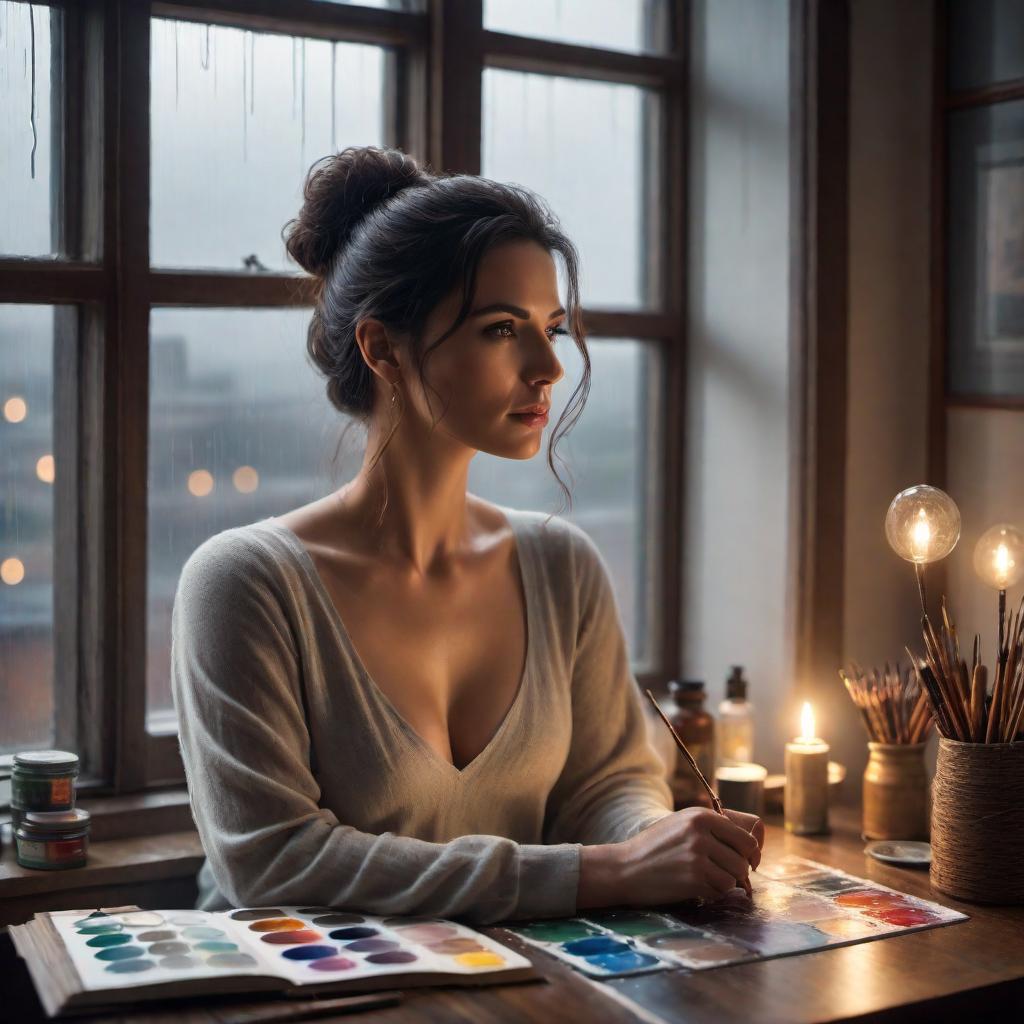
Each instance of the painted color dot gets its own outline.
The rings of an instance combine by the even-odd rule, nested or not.
[[[182,927],[194,925],[202,925],[208,923],[209,918],[205,915],[200,913],[179,913],[174,916],[169,918],[169,923]]]
[[[821,920],[813,922],[814,927],[827,934],[844,939],[854,939],[861,938],[867,935],[879,933],[878,927],[870,922],[859,918],[848,917],[825,920]]]
[[[656,957],[630,950],[626,952],[602,954],[586,957],[587,962],[610,972],[623,972],[643,969],[661,963]]]
[[[491,951],[485,951],[481,952],[469,952],[460,954],[455,957],[456,962],[469,967],[499,966],[505,963],[504,958]]]
[[[309,965],[311,969],[323,971],[344,971],[353,969],[357,966],[357,962],[343,957],[335,956],[331,957],[312,961]]]
[[[378,964],[397,964],[410,963],[417,960],[416,954],[407,951],[399,950],[372,954],[366,957],[367,962]]]
[[[887,908],[899,906],[907,906],[907,901],[899,894],[881,890],[861,889],[863,890],[841,893],[835,897],[835,903],[843,907],[864,908]]]
[[[165,956],[177,954],[186,954],[190,952],[191,948],[188,943],[177,941],[162,941],[150,945],[149,949],[150,955]]]
[[[400,948],[400,943],[390,940],[378,938],[367,938],[348,943],[345,948],[351,952],[369,953],[382,952],[388,950]]]
[[[562,945],[563,949],[570,954],[580,956],[589,956],[597,954],[623,952],[631,949],[628,944],[615,939],[609,936],[594,936],[573,941]]]
[[[564,942],[593,935],[600,934],[597,929],[582,922],[573,920],[563,921],[556,921],[549,922],[539,922],[512,929],[513,931],[538,941],[559,942]]]
[[[200,961],[190,956],[184,955],[170,955],[162,958],[159,962],[159,966],[168,969],[188,969],[200,966]]]
[[[146,951],[142,948],[138,946],[119,946],[100,950],[95,955],[97,959],[112,961],[132,959],[144,955]]]
[[[406,927],[396,927],[397,931],[404,937],[412,941],[421,942],[434,941],[459,935],[459,930],[451,925],[433,924],[425,924]]]
[[[364,917],[355,914],[343,913],[329,913],[325,915],[315,917],[313,923],[324,927],[333,926],[355,925],[361,924],[365,921]]]
[[[165,919],[161,914],[151,911],[142,911],[136,912],[126,913],[122,915],[122,920],[126,927],[156,927],[164,923]]]
[[[231,968],[255,966],[257,962],[253,957],[248,954],[240,953],[218,953],[210,956],[206,962],[206,966]]]
[[[693,935],[681,934],[677,936],[662,936],[649,940],[649,944],[656,948],[681,953],[686,953],[707,944],[708,939],[702,935]]]
[[[109,972],[121,974],[136,973],[146,971],[155,966],[154,962],[149,960],[125,960],[109,964],[105,969]]]
[[[225,932],[219,929],[211,927],[188,927],[183,930],[183,937],[190,939],[218,939],[224,936]]]
[[[333,946],[313,945],[305,945],[286,950],[282,953],[283,957],[292,960],[313,960],[331,957],[335,956],[336,950]]]
[[[248,909],[235,911],[230,915],[231,919],[239,921],[252,921],[275,917],[280,917],[284,916],[284,912],[276,908],[261,908],[257,909]]]
[[[78,927],[79,934],[88,935],[104,934],[123,930],[123,924],[119,922],[100,922],[83,925]]]
[[[209,940],[199,942],[195,944],[195,949],[200,951],[209,952],[233,952],[238,950],[238,946],[234,943],[226,941]]]
[[[100,948],[124,944],[132,941],[132,936],[121,933],[109,933],[111,934],[97,935],[87,940],[86,945],[92,947],[100,947]]]
[[[335,908],[325,907],[304,907],[296,910],[295,912],[305,915],[316,915],[333,913]]]
[[[274,932],[262,935],[262,941],[273,944],[284,945],[296,945],[322,941],[323,937],[321,933],[311,930],[293,930],[282,932]]]
[[[593,918],[599,923],[621,935],[632,936],[638,936],[663,931],[665,927],[665,922],[658,918],[646,915],[620,915],[612,913]]]
[[[358,926],[338,929],[330,932],[329,936],[333,939],[342,941],[366,938],[377,936],[379,933],[376,929],[364,926]]]
[[[143,932],[134,937],[137,941],[146,942],[155,942],[178,939],[178,935],[177,931],[172,929],[163,929]]]
[[[454,938],[426,944],[430,950],[439,954],[452,955],[460,953],[481,951],[486,948],[475,940],[467,938]],[[366,942],[375,940],[362,940]]]
[[[294,918],[282,917],[278,917],[271,919],[257,921],[249,925],[249,929],[258,932],[268,932],[286,930],[305,929],[306,923]]]
[[[941,920],[939,916],[925,910],[909,906],[884,909],[865,910],[865,915],[890,924],[907,927],[922,924],[932,923]]]

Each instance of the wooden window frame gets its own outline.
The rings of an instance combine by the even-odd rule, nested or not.
[[[435,169],[480,174],[483,70],[497,68],[644,86],[658,93],[660,104],[649,104],[643,132],[658,161],[645,169],[646,222],[654,227],[644,256],[653,300],[649,309],[586,308],[584,314],[588,337],[639,339],[657,349],[644,386],[662,415],[650,418],[645,454],[646,535],[656,538],[653,598],[640,613],[649,623],[654,664],[635,671],[639,685],[660,688],[681,669],[683,491],[686,339],[685,263],[687,0],[667,0],[666,54],[635,54],[494,32],[483,28],[483,0],[430,0],[423,14],[302,0],[34,0],[63,11],[61,157],[59,239],[68,259],[0,257],[0,303],[57,305],[54,446],[59,466],[54,516],[54,701],[59,710],[56,744],[79,752],[84,766],[79,788],[87,797],[126,793],[184,782],[176,735],[147,732],[146,707],[148,389],[137,384],[149,381],[149,314],[151,307],[311,307],[311,279],[285,274],[150,268],[150,19],[157,17],[392,47],[397,57],[386,100],[391,114],[386,142],[425,158]]]

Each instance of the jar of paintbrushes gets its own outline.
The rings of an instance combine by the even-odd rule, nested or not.
[[[956,631],[943,602],[941,623],[936,627],[926,613],[922,619],[925,656],[913,665],[928,695],[940,736],[933,793],[931,885],[953,898],[979,903],[1024,904],[1024,745],[1020,734],[1024,716],[1024,600],[1004,628],[1001,614],[998,650],[989,693],[987,668],[981,661],[980,638],[975,636],[971,665],[961,656]]]
[[[863,777],[863,821],[862,834],[865,839],[916,840],[929,838],[930,792],[924,757],[925,746],[933,723],[926,693],[910,669],[891,668],[887,662],[883,670],[864,671],[854,664],[849,672],[840,671],[840,676],[860,715],[868,736],[869,759]]]

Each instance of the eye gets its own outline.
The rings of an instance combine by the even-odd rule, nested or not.
[[[494,333],[513,329],[515,324],[511,321],[507,321],[500,324],[493,325],[485,330],[485,333],[492,334],[496,337],[507,338],[515,336],[511,334],[501,333]],[[568,335],[569,332],[560,326],[556,326],[547,329],[548,337],[553,341],[557,335]]]

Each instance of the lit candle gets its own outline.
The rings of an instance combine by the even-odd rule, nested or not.
[[[828,763],[829,747],[827,743],[814,735],[815,727],[813,712],[809,703],[804,702],[801,715],[801,735],[785,745],[784,823],[786,830],[798,834],[813,834],[828,832]]]

